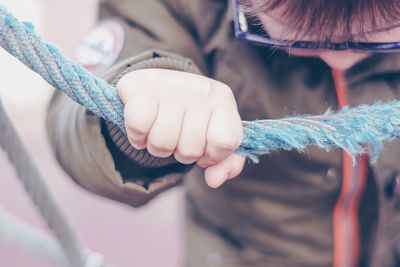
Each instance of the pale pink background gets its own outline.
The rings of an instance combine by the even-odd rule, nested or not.
[[[183,190],[178,188],[165,193],[143,208],[135,209],[88,193],[73,183],[59,167],[50,152],[44,129],[44,118],[45,106],[52,90],[41,79],[0,49],[0,98],[13,119],[23,139],[62,207],[77,229],[88,247],[105,255],[107,261],[122,267],[131,266],[152,266],[175,267],[180,266],[183,258],[183,250],[181,230],[182,226],[182,214]],[[68,53],[92,26],[96,18],[96,0],[0,0],[0,3],[4,4],[21,19],[34,22],[39,33]],[[0,206],[38,227],[47,230],[28,198],[3,152],[0,149]],[[12,267],[17,266],[41,267],[49,266],[42,260],[33,255],[0,240],[0,266]]]

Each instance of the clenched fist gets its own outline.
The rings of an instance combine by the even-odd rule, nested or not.
[[[206,182],[210,187],[217,188],[227,180],[235,177],[242,171],[246,157],[232,152],[240,145],[243,135],[242,123],[233,93],[227,85],[200,75],[177,71],[161,69],[145,69],[130,72],[121,78],[117,86],[119,95],[125,106],[124,113],[128,139],[132,146],[137,149],[147,148],[148,152],[154,156],[161,157],[168,157],[173,154],[176,160],[184,164],[190,164],[195,162],[201,167],[206,168],[205,173]]]

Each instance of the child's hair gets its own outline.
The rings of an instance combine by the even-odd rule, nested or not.
[[[350,40],[354,34],[363,35],[371,31],[382,30],[386,30],[397,24],[400,26],[400,0],[240,0],[247,8],[249,15],[255,17],[261,13],[268,13],[274,11],[280,11],[280,19],[285,22],[287,26],[294,30],[294,32],[298,32],[296,38],[298,38],[306,35],[321,41],[327,41],[334,36],[339,36],[344,39]]]

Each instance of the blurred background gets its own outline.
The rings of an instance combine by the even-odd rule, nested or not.
[[[50,150],[44,127],[46,105],[53,90],[38,76],[0,49],[0,98],[8,113],[13,120],[24,142],[57,199],[90,250],[101,252],[107,261],[121,267],[132,266],[153,266],[174,267],[182,265],[183,253],[182,236],[183,192],[180,188],[172,189],[158,197],[143,208],[136,209],[90,194],[73,183],[57,164]],[[0,3],[4,5],[20,19],[34,22],[37,32],[47,40],[55,44],[70,56],[75,47],[96,23],[98,0],[0,0]],[[0,206],[20,218],[43,230],[48,231],[30,201],[3,152],[0,149]],[[0,240],[0,266],[16,266],[45,267],[50,266],[36,256]]]

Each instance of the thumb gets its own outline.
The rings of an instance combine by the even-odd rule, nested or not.
[[[205,169],[205,178],[207,185],[213,188],[217,188],[223,184],[226,180],[231,179],[239,175],[243,169],[246,157],[242,155],[236,153],[232,153],[232,154],[222,161]]]

